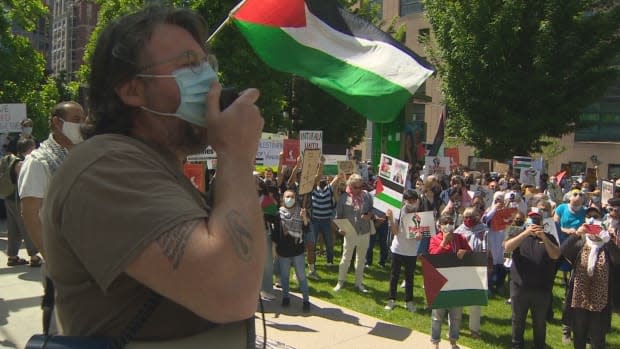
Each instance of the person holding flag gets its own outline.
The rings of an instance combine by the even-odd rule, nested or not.
[[[442,214],[439,219],[439,232],[434,236],[430,240],[429,254],[434,255],[451,253],[456,254],[459,259],[462,259],[466,253],[472,251],[466,239],[463,235],[454,232],[455,228],[453,216],[448,214]],[[462,306],[449,308],[437,309],[432,309],[431,342],[434,348],[438,349],[441,336],[441,326],[444,318],[448,313],[449,331],[449,338],[452,349],[458,349],[457,341],[459,336],[462,314]]]

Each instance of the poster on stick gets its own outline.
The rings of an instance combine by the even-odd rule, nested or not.
[[[0,133],[22,132],[21,121],[27,118],[26,104],[20,103],[10,103],[6,104],[0,104]]]
[[[300,145],[299,140],[295,139],[285,139],[283,142],[283,152],[282,167],[286,166],[291,168],[295,166],[297,159],[300,154]]]
[[[322,150],[323,140],[322,142],[323,131],[317,130],[300,130],[299,133],[299,139],[300,149],[302,153],[306,150],[319,150],[319,154],[322,154]]]

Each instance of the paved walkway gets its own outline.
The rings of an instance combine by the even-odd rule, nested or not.
[[[276,290],[276,301],[264,302],[267,339],[278,348],[312,349],[331,348],[353,348],[357,349],[372,348],[388,349],[393,348],[430,348],[429,336],[410,329],[401,327],[312,297],[312,311],[307,314],[301,312],[301,299],[293,295],[290,308],[281,308],[279,301],[279,294]],[[40,268],[32,268],[28,266],[6,267],[6,250],[7,242],[5,230],[0,226],[0,348],[23,348],[31,334],[41,332],[41,323],[40,298],[42,291],[40,280]],[[263,335],[263,324],[260,310],[256,314],[256,331],[259,336]],[[442,341],[441,348],[450,348],[448,341]],[[25,250],[20,250],[20,256],[27,257]]]

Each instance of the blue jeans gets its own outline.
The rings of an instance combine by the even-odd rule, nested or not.
[[[274,270],[273,265],[274,267],[272,252],[272,246],[271,233],[268,231],[266,231],[266,248],[265,261],[263,273],[262,285],[261,290],[267,292],[273,292],[273,280]]]
[[[309,301],[309,297],[308,282],[305,273],[305,254],[301,254],[293,257],[279,257],[280,269],[280,280],[282,288],[282,293],[283,297],[289,297],[290,281],[290,267],[293,265],[300,288],[305,302]]]
[[[331,219],[312,219],[311,222],[312,226],[312,230],[315,234],[315,238],[318,239],[319,234],[321,234],[325,243],[326,252],[327,258],[327,263],[333,263],[334,253],[334,246],[333,235],[331,227]]]
[[[432,318],[431,341],[433,343],[439,343],[441,336],[441,328],[443,320],[447,312],[448,315],[449,333],[449,338],[451,341],[455,341],[459,338],[459,334],[462,315],[462,307],[455,307],[451,308],[433,309],[432,312]]]

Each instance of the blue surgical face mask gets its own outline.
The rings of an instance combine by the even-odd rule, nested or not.
[[[166,113],[153,110],[144,106],[139,107],[142,109],[157,115],[166,116],[173,116],[181,119],[200,127],[206,127],[206,107],[205,96],[208,92],[212,83],[217,80],[217,74],[206,61],[197,67],[184,67],[174,71],[172,75],[137,74],[136,77],[151,78],[174,78],[178,86],[180,95],[180,103],[175,113]]]

